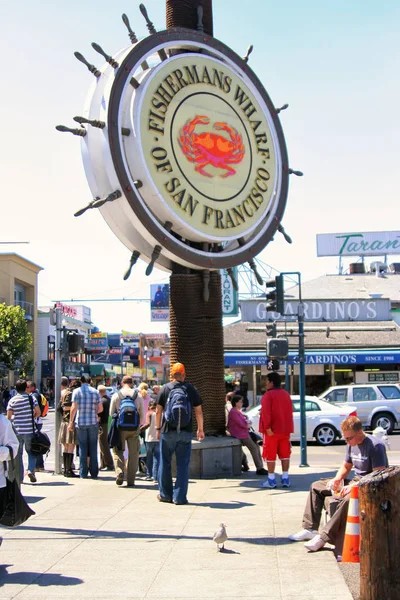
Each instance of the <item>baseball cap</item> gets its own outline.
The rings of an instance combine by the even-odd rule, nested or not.
[[[177,373],[179,373],[184,376],[185,376],[185,368],[183,364],[178,362],[174,364],[173,364],[171,368],[171,376],[173,376]]]

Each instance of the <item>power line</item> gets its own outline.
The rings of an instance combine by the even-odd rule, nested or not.
[[[70,298],[72,299],[63,299],[51,300],[51,302],[58,303],[56,302],[65,303],[88,302],[149,302],[152,300],[149,298],[99,298],[101,299],[83,298],[76,299]]]

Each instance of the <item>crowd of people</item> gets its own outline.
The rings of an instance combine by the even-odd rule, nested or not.
[[[193,414],[197,423],[197,440],[204,440],[202,400],[196,387],[187,381],[185,367],[181,362],[171,366],[171,382],[162,387],[154,386],[151,390],[145,381],[136,386],[131,376],[125,374],[120,386],[110,397],[105,386],[92,387],[90,378],[86,376],[70,381],[64,376],[61,382],[61,395],[57,408],[61,420],[57,441],[63,448],[63,473],[65,477],[98,478],[99,470],[115,472],[115,485],[133,487],[138,471],[141,445],[146,448],[146,480],[158,484],[157,501],[179,505],[189,503],[187,498],[193,433]],[[303,517],[302,529],[289,537],[293,541],[304,541],[307,549],[313,552],[330,543],[340,548],[343,538],[351,489],[364,475],[388,465],[385,444],[377,438],[364,432],[360,420],[354,416],[349,416],[341,424],[343,437],[347,444],[344,463],[332,480],[322,480],[312,484]],[[262,484],[262,488],[275,489],[278,485],[275,471],[277,457],[281,463],[281,487],[290,488],[289,472],[291,449],[290,436],[293,431],[293,409],[290,394],[282,388],[279,374],[271,371],[267,376],[267,389],[261,400],[259,433],[252,430],[252,425],[243,411],[243,398],[236,389],[225,396],[226,434],[236,437],[252,456],[257,475],[268,477]],[[42,458],[30,451],[34,432],[42,427],[40,403],[41,399],[34,382],[21,379],[15,383],[16,394],[9,398],[6,409],[7,420],[2,414],[0,421],[0,511],[4,500],[5,478],[1,460],[10,460],[10,446],[15,455],[19,449],[21,482],[24,476],[23,461],[24,447],[28,458],[27,475],[31,483],[36,483],[36,472],[44,468]],[[326,497],[332,497],[335,503],[332,517],[326,525],[319,526]],[[250,470],[247,455],[242,453],[242,471]],[[175,454],[176,466],[175,483],[172,476],[172,459]],[[79,476],[76,472],[74,461],[79,455]],[[356,476],[350,481],[349,474],[354,467]]]

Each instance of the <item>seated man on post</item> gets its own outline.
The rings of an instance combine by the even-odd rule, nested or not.
[[[375,470],[383,469],[388,466],[385,444],[376,437],[364,433],[361,422],[356,416],[349,416],[341,424],[343,438],[347,443],[346,452],[344,462],[332,480],[322,479],[311,484],[309,494],[303,516],[303,529],[288,537],[293,541],[306,541],[305,546],[309,551],[314,552],[324,547],[326,543],[335,545],[336,553],[340,553],[345,531],[351,488],[364,476]],[[320,534],[318,530],[325,499],[333,495],[337,501],[337,508],[327,524],[320,528]],[[350,481],[347,477],[354,466],[355,477]]]

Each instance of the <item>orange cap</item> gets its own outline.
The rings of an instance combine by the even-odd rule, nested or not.
[[[171,376],[173,376],[177,373],[179,373],[184,376],[185,376],[185,368],[183,364],[178,362],[174,364],[173,364],[171,368]]]

